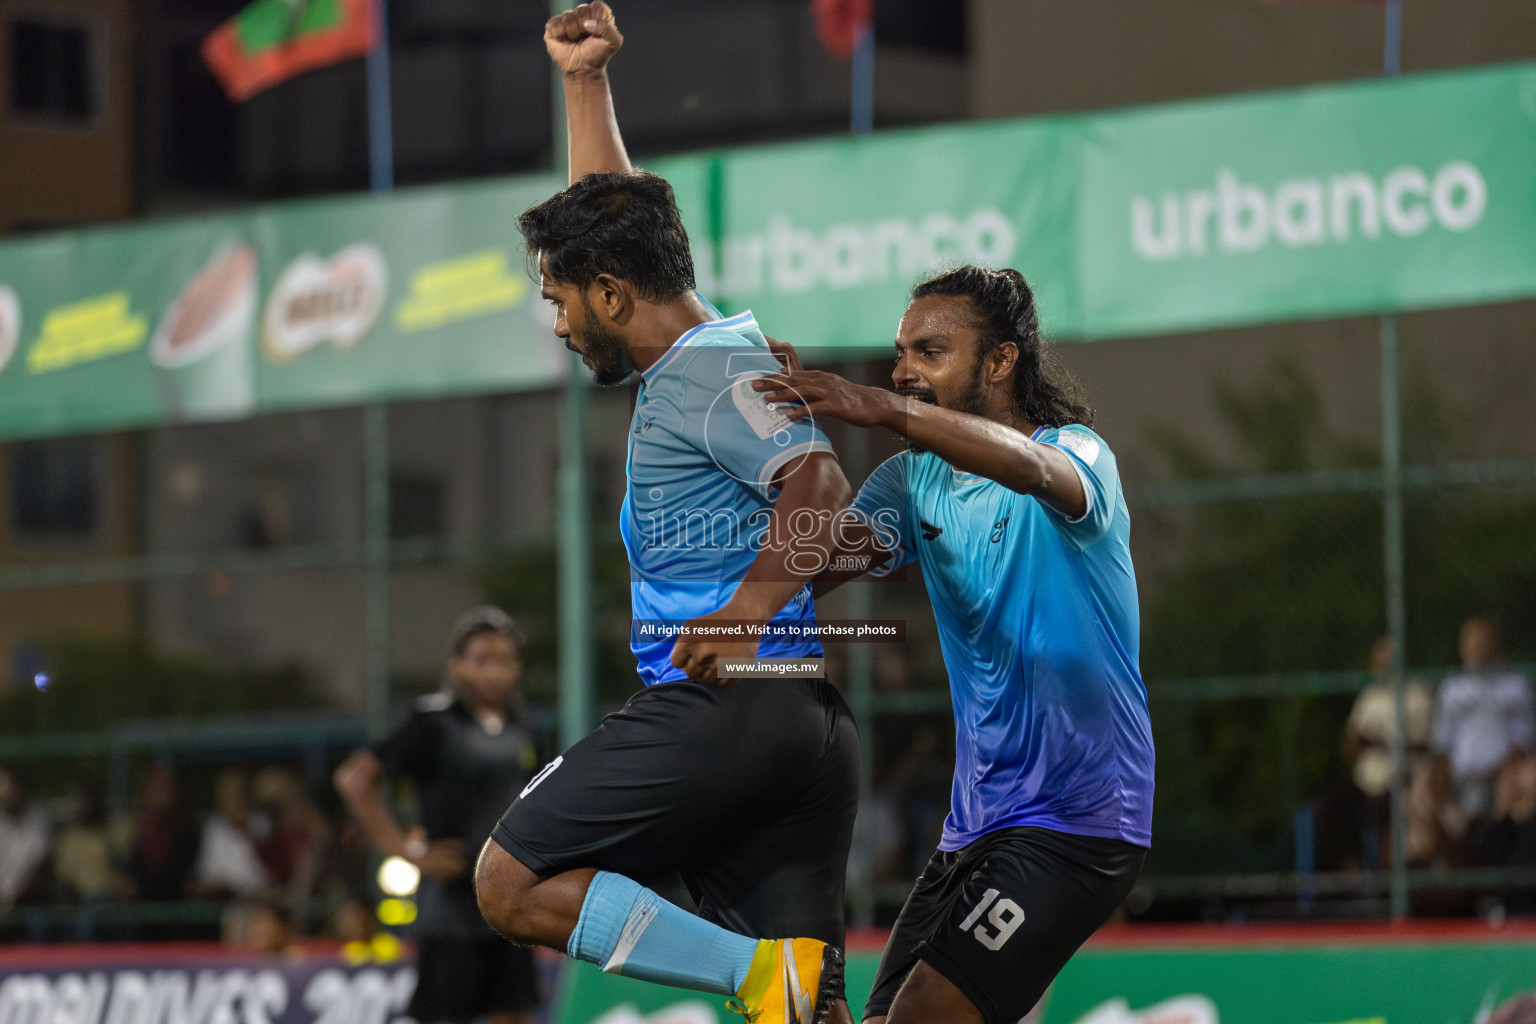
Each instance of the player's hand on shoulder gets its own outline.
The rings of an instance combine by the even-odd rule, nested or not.
[[[797,372],[805,370],[794,346],[790,344],[768,336],[766,340],[771,352],[784,368],[786,372]]]
[[[613,11],[603,0],[581,5],[548,19],[545,27],[544,38],[548,54],[567,76],[596,75],[602,72],[611,58],[623,45],[623,36],[617,29]]]
[[[878,426],[900,399],[893,392],[856,384],[832,373],[821,371],[791,370],[783,373],[767,375],[753,381],[753,388],[764,395],[765,401],[784,404],[787,418],[795,420],[825,415],[862,427]]]

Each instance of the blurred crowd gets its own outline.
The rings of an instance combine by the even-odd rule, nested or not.
[[[317,935],[368,942],[374,922],[370,869],[376,857],[365,834],[337,799],[328,778],[307,783],[290,767],[275,765],[217,768],[210,785],[204,766],[154,763],[133,792],[133,810],[111,813],[96,788],[76,782],[63,798],[43,800],[31,797],[20,772],[0,766],[0,922],[0,939],[216,938],[275,951],[296,936]],[[869,885],[908,888],[936,845],[949,804],[954,732],[941,688],[939,706],[919,714],[879,716],[866,731],[874,763],[873,790],[861,808],[849,868],[850,890]],[[168,923],[162,918],[130,928],[106,925],[96,911],[107,905],[151,901],[221,901],[230,907],[217,926]],[[877,656],[876,692],[898,700],[920,688],[910,655],[888,647]],[[924,678],[921,689],[932,692],[943,681]]]
[[[362,945],[378,938],[369,875],[373,857],[368,838],[342,807],[328,779],[315,781],[284,765],[226,767],[208,779],[206,769],[156,762],[141,778],[130,811],[109,812],[99,791],[80,781],[61,799],[33,800],[20,773],[0,766],[0,922],[0,936],[37,939],[222,937],[277,952],[299,935],[323,935]],[[1494,622],[1479,616],[1465,621],[1459,635],[1460,668],[1433,685],[1412,675],[1403,683],[1402,720],[1406,835],[1409,865],[1416,868],[1507,867],[1536,869],[1536,697],[1529,679],[1504,663]],[[879,714],[863,730],[874,763],[869,792],[861,805],[849,865],[850,892],[882,890],[881,907],[893,907],[927,861],[939,838],[950,797],[954,736],[941,679],[925,679],[908,651],[884,646],[876,651],[876,698],[891,709],[910,704],[907,714]],[[1341,742],[1347,777],[1313,801],[1314,871],[1380,870],[1389,866],[1399,706],[1393,680],[1391,644],[1383,638],[1371,653],[1375,678],[1355,699]],[[1497,889],[1417,889],[1412,911],[1419,914],[1536,913],[1536,887]],[[220,923],[194,927],[161,918],[126,930],[97,923],[100,907],[134,901],[219,901],[227,907]],[[62,908],[74,913],[28,914],[29,908]],[[866,913],[858,923],[890,923]]]
[[[225,922],[224,936],[240,942],[248,925],[255,945],[271,946],[270,933],[290,933],[355,901],[366,892],[368,845],[355,826],[335,810],[325,811],[298,774],[285,766],[222,769],[214,778],[208,807],[196,808],[187,800],[172,766],[160,762],[149,767],[134,812],[108,813],[98,790],[77,782],[62,800],[45,803],[31,798],[19,774],[0,767],[0,910],[44,906],[79,907],[66,936],[39,915],[22,913],[22,932],[31,938],[100,938],[92,911],[119,901],[224,900],[241,909]],[[173,926],[158,925],[138,937],[170,937],[186,934]]]
[[[947,704],[947,689],[936,690],[944,698],[940,709],[904,714],[881,714],[861,729],[863,742],[871,746],[872,784],[858,811],[847,875],[851,892],[868,886],[892,888],[884,902],[894,914],[896,889],[903,897],[936,849],[950,804],[954,753],[954,726]],[[933,693],[942,680],[919,680],[916,664],[907,650],[883,645],[875,657],[875,686],[877,697],[897,703],[914,695]],[[857,924],[877,923],[861,920]]]
[[[1459,669],[1433,687],[1413,677],[1403,682],[1402,719],[1407,860],[1411,868],[1536,868],[1536,697],[1529,679],[1503,662],[1499,633],[1492,620],[1478,616],[1464,621],[1458,637]],[[1344,757],[1350,768],[1349,784],[1325,795],[1318,803],[1319,868],[1330,870],[1385,868],[1391,846],[1391,800],[1399,710],[1392,675],[1392,645],[1383,637],[1372,651],[1371,668],[1377,678],[1357,697],[1344,731]],[[1536,890],[1516,887],[1494,893],[1492,906],[1474,890],[1420,890],[1414,898],[1414,912],[1457,914],[1490,910],[1515,914],[1536,914]]]

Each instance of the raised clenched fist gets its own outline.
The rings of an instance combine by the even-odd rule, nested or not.
[[[552,18],[546,23],[544,39],[548,53],[565,75],[599,74],[622,45],[624,39],[617,29],[612,9],[602,0],[578,6]]]

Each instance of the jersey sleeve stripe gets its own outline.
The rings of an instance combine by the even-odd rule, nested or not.
[[[1080,458],[1068,448],[1051,442],[1044,442],[1067,455],[1072,466],[1079,478],[1085,495],[1085,511],[1080,517],[1068,518],[1064,513],[1047,502],[1041,500],[1040,505],[1050,513],[1073,525],[1079,524],[1087,520],[1094,510],[1094,490],[1092,481]]]
[[[690,345],[697,336],[706,330],[720,328],[736,331],[748,331],[758,328],[752,311],[748,310],[729,318],[706,322],[695,327],[686,332],[654,363],[641,374],[642,378],[648,381],[654,379],[658,372],[674,359],[678,353]]]
[[[756,482],[758,488],[765,497],[769,496],[773,486],[773,478],[781,468],[793,459],[817,452],[833,452],[830,442],[820,439],[814,439],[786,448],[763,465]]]

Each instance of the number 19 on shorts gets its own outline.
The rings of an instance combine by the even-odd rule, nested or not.
[[[999,890],[989,888],[959,926],[962,931],[973,930],[974,937],[985,947],[995,951],[1000,949],[1017,930],[1026,918],[1022,908],[1010,898],[999,898]],[[984,913],[987,920],[981,921]]]

